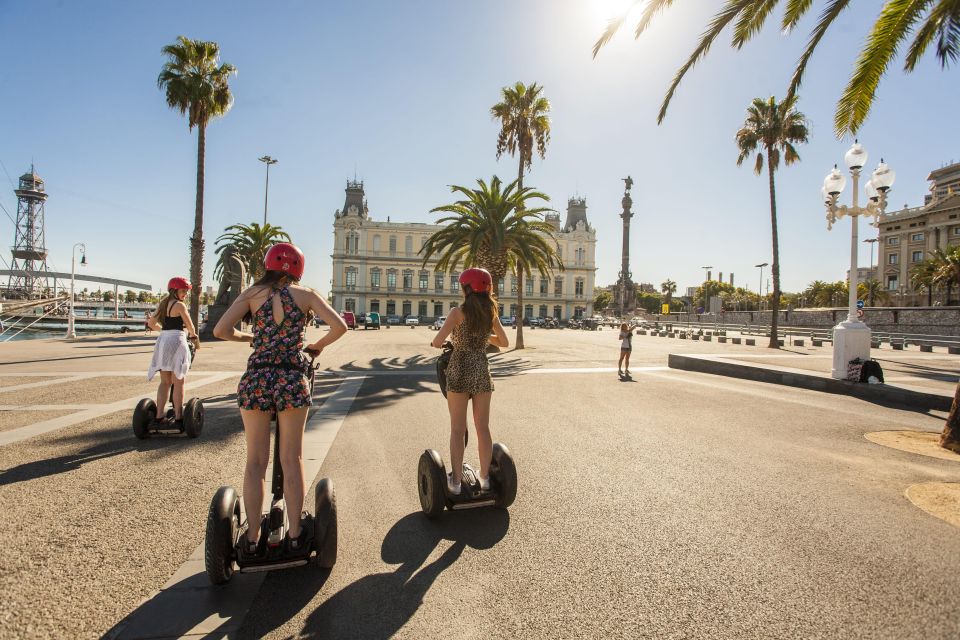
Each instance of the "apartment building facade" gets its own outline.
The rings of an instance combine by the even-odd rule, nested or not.
[[[333,274],[330,302],[338,310],[360,313],[377,312],[386,316],[433,318],[445,315],[460,302],[459,271],[449,273],[436,270],[436,257],[424,265],[420,250],[431,235],[442,227],[434,224],[377,220],[370,215],[363,182],[351,181],[347,183],[344,206],[334,216]],[[553,317],[565,319],[593,315],[596,233],[586,219],[586,199],[574,198],[569,201],[566,222],[561,227],[559,214],[548,214],[545,219],[553,226],[559,253],[565,268],[543,278],[537,272],[523,283],[524,317]],[[501,305],[501,315],[517,316],[518,295],[516,276],[508,275],[499,284],[498,298]]]

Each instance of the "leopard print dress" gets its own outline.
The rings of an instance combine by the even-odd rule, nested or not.
[[[448,392],[462,393],[471,395],[495,391],[491,376],[485,351],[489,339],[487,335],[469,334],[465,320],[453,329],[451,336],[451,341],[454,347],[446,372]]]

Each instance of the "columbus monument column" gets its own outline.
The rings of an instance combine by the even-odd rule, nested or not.
[[[622,316],[626,316],[635,309],[636,302],[634,292],[634,284],[631,279],[632,275],[629,266],[629,244],[630,220],[633,215],[631,211],[632,201],[630,193],[633,183],[633,179],[629,176],[622,179],[625,184],[625,189],[622,204],[623,210],[620,216],[623,220],[623,230],[622,263],[617,284],[617,296],[616,303],[619,307]]]

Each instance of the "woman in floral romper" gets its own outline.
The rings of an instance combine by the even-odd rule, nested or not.
[[[264,491],[264,477],[269,458],[271,417],[276,412],[280,435],[280,457],[284,472],[284,496],[290,514],[301,514],[306,489],[302,458],[302,441],[308,411],[312,401],[306,372],[307,364],[303,355],[305,325],[315,313],[331,328],[321,339],[306,348],[317,353],[346,333],[344,321],[315,290],[296,285],[303,273],[305,257],[298,248],[288,242],[272,246],[265,256],[265,275],[242,293],[220,319],[213,334],[220,339],[252,343],[253,351],[238,387],[238,400],[246,436],[247,456],[243,488],[244,506],[250,523],[255,521],[249,514],[260,514]],[[305,532],[299,518],[291,518],[288,534],[288,546],[293,552],[306,548]],[[245,546],[240,549],[248,555],[263,554],[266,544],[259,539],[259,526],[247,527]],[[252,333],[237,331],[235,327],[248,313],[253,319]]]

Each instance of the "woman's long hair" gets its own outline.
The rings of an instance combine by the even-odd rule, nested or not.
[[[158,322],[162,325],[165,321],[171,305],[169,303],[171,299],[179,301],[179,298],[176,297],[176,289],[170,289],[166,295],[162,297],[159,303],[156,314]]]
[[[462,285],[465,298],[461,306],[465,316],[466,327],[469,333],[487,336],[491,333],[494,321],[498,312],[497,300],[493,292],[474,292],[469,285]]]

